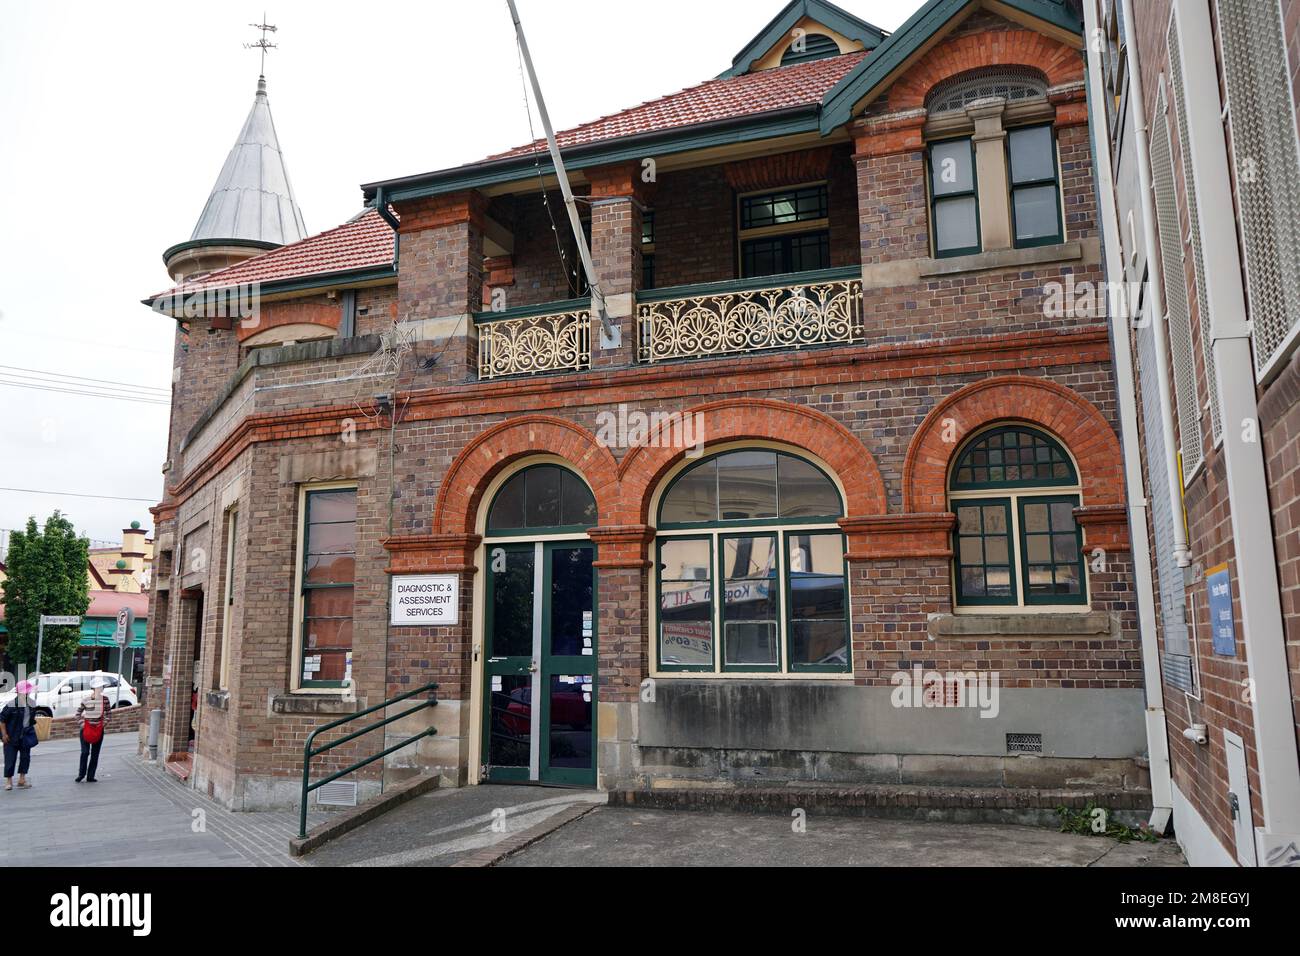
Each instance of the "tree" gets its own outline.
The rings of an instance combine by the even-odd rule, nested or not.
[[[88,561],[90,541],[77,535],[70,521],[56,509],[39,531],[34,517],[28,520],[26,529],[11,533],[6,560],[7,579],[2,584],[8,640],[6,653],[13,665],[25,664],[30,672],[36,665],[39,620],[42,615],[85,615],[89,605]],[[47,673],[68,669],[80,641],[80,628],[76,626],[46,626],[40,668]]]

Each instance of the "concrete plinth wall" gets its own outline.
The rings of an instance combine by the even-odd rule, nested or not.
[[[1143,696],[1141,690],[999,688],[996,713],[985,718],[977,708],[894,706],[895,688],[826,682],[658,680],[654,684],[654,701],[602,705],[600,717],[601,782],[606,788],[686,785],[693,781],[727,782],[806,781],[1046,788],[1097,787],[1140,789],[1149,785],[1144,765]],[[1024,754],[1008,752],[1007,734],[1041,734],[1042,753]]]

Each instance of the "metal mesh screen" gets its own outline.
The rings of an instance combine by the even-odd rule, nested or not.
[[[1286,355],[1300,320],[1300,156],[1297,149],[1296,117],[1288,71],[1288,56],[1278,0],[1216,0],[1222,47],[1237,184],[1237,200],[1243,238],[1250,314],[1253,325],[1256,372],[1261,377]]]
[[[926,108],[932,115],[962,110],[973,101],[992,97],[1002,97],[1008,102],[1046,96],[1047,84],[1041,73],[1026,67],[1009,66],[976,70],[961,74],[937,85],[926,98]]]
[[[1205,275],[1197,189],[1191,160],[1178,21],[1176,15],[1171,21],[1167,39],[1168,43],[1171,83],[1179,138],[1184,184],[1190,227],[1189,231],[1200,334],[1213,439],[1217,443],[1222,433],[1222,421],[1210,327],[1211,323],[1205,286]]]
[[[1159,385],[1156,373],[1156,337],[1151,322],[1142,322],[1137,333],[1141,410],[1146,444],[1151,517],[1155,540],[1157,581],[1164,643],[1163,672],[1165,682],[1173,687],[1194,693],[1194,680],[1181,571],[1174,556],[1174,522],[1181,519],[1181,502],[1170,502],[1166,452],[1161,421]]]
[[[1173,376],[1184,476],[1193,474],[1203,459],[1198,396],[1192,345],[1180,216],[1175,191],[1172,151],[1165,92],[1162,86],[1158,91],[1156,111],[1151,123],[1151,161],[1163,266],[1165,301],[1173,364]]]

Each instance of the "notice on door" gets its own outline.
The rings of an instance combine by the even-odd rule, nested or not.
[[[390,621],[393,626],[443,626],[458,624],[459,594],[459,574],[446,575],[401,575],[392,577],[391,612]]]

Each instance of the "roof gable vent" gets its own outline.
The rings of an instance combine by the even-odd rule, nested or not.
[[[781,66],[786,66],[836,56],[841,52],[837,43],[831,37],[817,33],[808,33],[795,40],[784,53],[781,60]]]
[[[1029,67],[1001,66],[968,71],[950,78],[936,85],[926,97],[926,109],[931,115],[960,111],[972,103],[986,98],[999,97],[1011,102],[1046,96],[1047,84],[1042,73]]]

